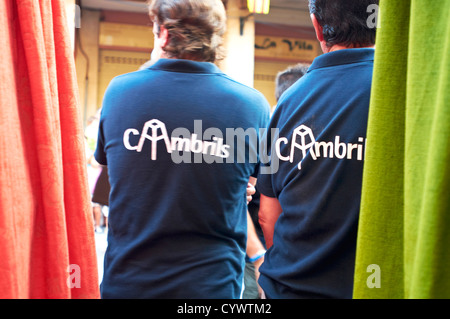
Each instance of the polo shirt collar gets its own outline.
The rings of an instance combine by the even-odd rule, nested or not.
[[[218,73],[222,74],[223,73],[215,64],[208,62],[201,62],[189,60],[181,59],[160,59],[154,64],[149,68],[155,69],[174,72],[191,73],[201,73],[205,74]]]
[[[363,62],[374,62],[374,57],[375,49],[371,48],[359,48],[355,49],[344,49],[327,53],[317,57],[313,62],[308,71],[315,69],[346,64],[358,63]]]

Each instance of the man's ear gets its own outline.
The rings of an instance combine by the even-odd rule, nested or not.
[[[160,32],[159,36],[161,43],[161,48],[164,48],[167,44],[169,40],[169,35],[168,31],[164,26],[160,25]]]
[[[324,40],[323,32],[323,28],[319,23],[315,15],[316,14],[312,14],[314,13],[310,14],[311,19],[313,24],[313,26],[315,30],[316,36],[318,40],[318,41],[322,43]]]

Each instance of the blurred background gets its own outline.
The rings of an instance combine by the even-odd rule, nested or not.
[[[227,13],[227,30],[225,45],[227,57],[217,65],[231,77],[262,92],[273,107],[276,103],[274,92],[276,74],[291,65],[299,63],[311,63],[313,59],[321,53],[310,19],[307,0],[223,0]],[[73,41],[77,75],[81,101],[81,112],[84,126],[101,106],[104,92],[112,78],[118,75],[136,70],[149,59],[153,45],[152,25],[147,13],[147,0],[67,0],[69,11],[69,19],[75,21],[73,25]]]

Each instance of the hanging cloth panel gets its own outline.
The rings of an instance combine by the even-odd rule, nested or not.
[[[450,84],[449,80],[450,66],[449,56],[450,48],[450,2],[446,0],[428,1],[380,1],[381,26],[377,31],[377,39],[373,85],[369,118],[355,273],[354,298],[450,298],[450,202]]]
[[[63,1],[36,0],[6,0],[0,2],[0,40],[2,51],[0,62],[0,226],[0,287],[0,298],[99,298],[97,264],[84,149],[84,141],[81,122],[72,47],[67,27]]]

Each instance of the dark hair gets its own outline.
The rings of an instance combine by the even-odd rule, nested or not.
[[[222,45],[226,27],[226,14],[224,6],[221,0],[149,0],[149,14],[152,21],[157,24],[157,28],[161,25],[167,29],[169,34],[169,42],[163,49],[169,57],[211,62],[222,59],[223,57]],[[159,30],[155,30],[159,36]]]
[[[370,46],[375,44],[376,28],[369,28],[367,21],[369,17],[368,6],[374,4],[378,5],[379,0],[309,0],[310,13],[314,15],[323,29],[323,35],[328,47],[338,44],[350,47],[357,47]]]
[[[290,66],[285,70],[278,73],[276,77],[276,82],[275,95],[277,102],[286,89],[287,89],[305,74],[307,73],[309,65],[301,64],[297,64],[293,66]]]

